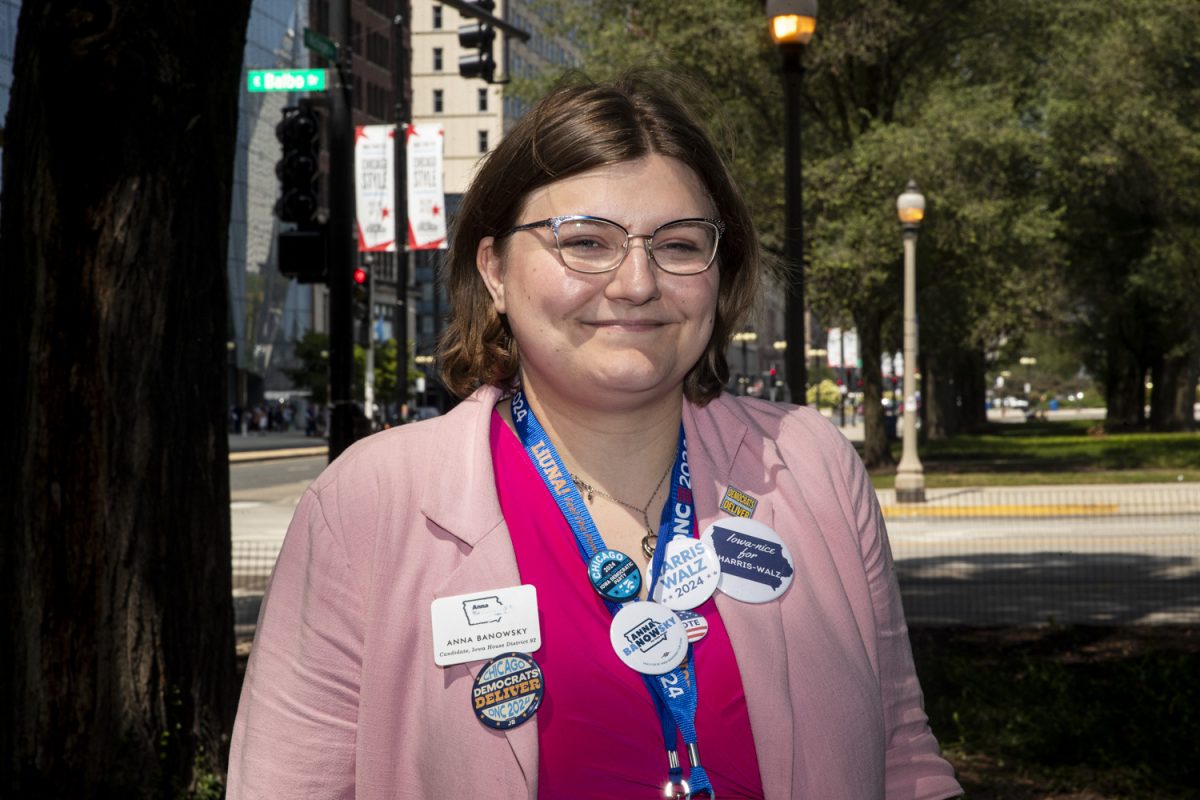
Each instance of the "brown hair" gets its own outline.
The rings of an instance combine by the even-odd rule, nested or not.
[[[669,86],[680,80],[660,73],[632,73],[608,85],[567,79],[535,105],[481,162],[454,220],[449,251],[443,269],[451,310],[447,326],[440,340],[441,372],[446,387],[461,398],[482,384],[511,388],[518,373],[519,355],[507,323],[497,312],[475,264],[478,242],[514,226],[527,197],[535,190],[559,180],[597,168],[638,159],[653,154],[674,158],[690,168],[704,185],[726,227],[718,248],[719,289],[714,329],[704,354],[685,378],[684,389],[687,398],[700,406],[719,395],[730,374],[725,354],[731,335],[752,306],[759,281],[761,254],[750,213],[721,157],[702,127]]]

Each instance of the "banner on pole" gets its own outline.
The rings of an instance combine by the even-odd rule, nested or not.
[[[368,125],[356,126],[355,159],[356,215],[359,252],[395,252],[397,240],[394,209],[394,180],[395,170],[394,145],[395,125]]]
[[[851,329],[829,328],[828,332],[827,347],[827,365],[832,368],[856,369],[860,367],[859,360],[857,330]]]
[[[444,129],[439,123],[408,126],[406,142],[408,226],[407,246],[409,250],[447,249],[443,173]]]

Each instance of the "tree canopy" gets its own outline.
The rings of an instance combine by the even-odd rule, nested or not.
[[[929,206],[918,249],[918,289],[926,433],[946,436],[983,421],[985,368],[1020,350],[1033,330],[1069,341],[1108,391],[1111,419],[1140,422],[1143,375],[1173,389],[1153,395],[1161,424],[1191,424],[1181,387],[1194,385],[1196,360],[1196,283],[1197,125],[1197,16],[1188,0],[1035,2],[1031,0],[847,0],[821,5],[816,33],[804,56],[804,207],[809,302],[826,324],[853,323],[859,330],[868,405],[866,460],[882,464],[890,458],[883,436],[878,370],[871,368],[884,350],[899,350],[902,248],[893,203],[909,178],[917,179]],[[782,91],[761,2],[702,0],[682,6],[662,0],[579,3],[544,0],[579,47],[580,70],[598,80],[642,66],[667,67],[694,78],[710,95],[698,107],[727,148],[768,250],[780,250],[783,206]],[[531,98],[555,76],[517,87]]]

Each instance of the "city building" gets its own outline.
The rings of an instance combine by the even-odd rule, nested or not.
[[[284,371],[295,364],[294,345],[308,330],[328,331],[327,289],[322,285],[300,285],[279,273],[276,244],[281,225],[273,211],[280,187],[274,170],[282,152],[274,131],[286,107],[296,105],[304,94],[248,92],[246,70],[327,67],[327,61],[304,46],[305,28],[329,35],[331,7],[340,0],[253,0],[239,85],[238,125],[228,247],[229,312],[229,405],[247,408],[269,401],[300,398]],[[529,34],[527,42],[497,34],[493,47],[497,62],[494,83],[459,76],[459,57],[470,53],[459,44],[459,28],[470,21],[455,9],[429,0],[414,0],[411,4],[411,121],[444,126],[446,211],[451,219],[480,157],[491,149],[526,108],[519,100],[505,96],[503,82],[512,76],[529,77],[542,70],[573,64],[571,43],[545,35],[545,23],[532,2],[500,0],[491,12]],[[355,125],[396,122],[394,51],[398,38],[399,0],[351,0],[352,102]],[[413,405],[444,405],[447,399],[438,392],[431,359],[446,308],[445,294],[438,287],[437,268],[444,250],[409,253],[408,318],[404,323],[418,362],[428,375],[422,396],[413,397]],[[391,339],[397,327],[397,254],[373,253],[359,256],[375,277],[374,328],[377,335]],[[20,0],[0,0],[0,121],[7,113]],[[385,407],[389,398],[376,398]]]
[[[0,0],[0,180],[2,180],[2,158],[5,138],[4,133],[13,78],[13,66],[18,18],[20,9],[20,0]]]

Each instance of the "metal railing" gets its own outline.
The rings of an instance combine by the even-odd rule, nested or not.
[[[910,625],[1002,625],[1052,622],[1088,624],[1200,624],[1200,487],[1186,484],[1156,485],[1050,486],[928,490],[925,504],[897,504],[891,491],[879,491]]]
[[[1200,486],[1168,485],[1010,487],[927,490],[924,504],[897,504],[891,491],[879,491],[909,623],[915,625],[1019,625],[1051,622],[1089,624],[1200,624]],[[264,591],[280,547],[279,540],[238,540],[233,542],[233,582],[235,593],[256,615],[257,601],[249,599]]]

